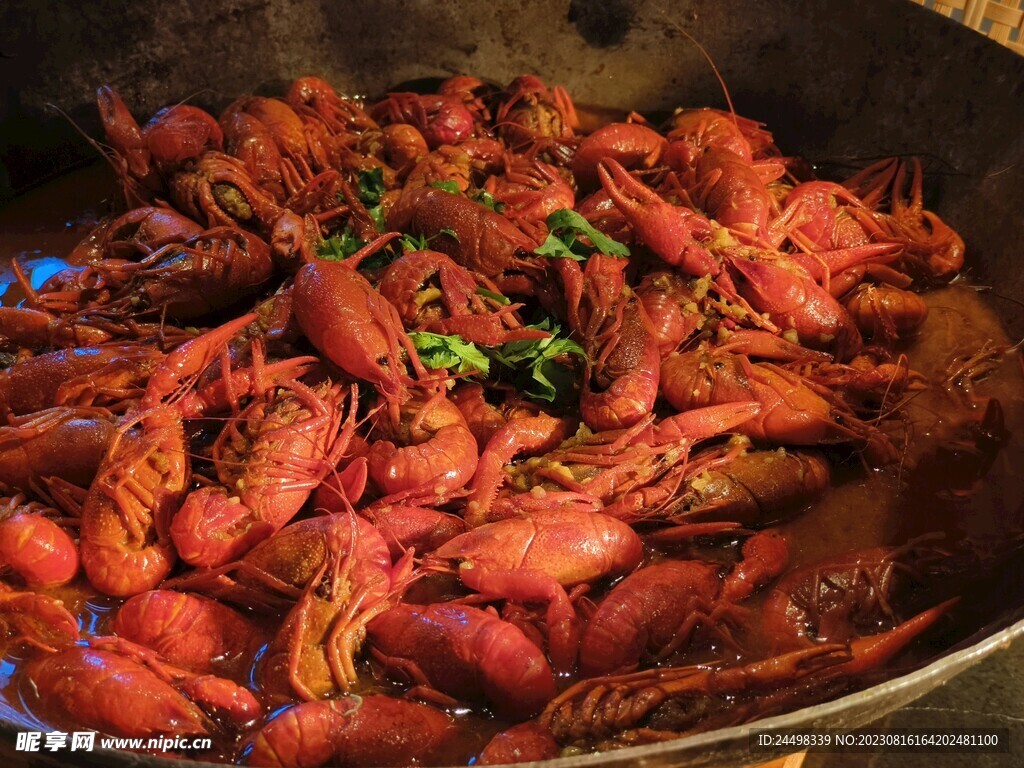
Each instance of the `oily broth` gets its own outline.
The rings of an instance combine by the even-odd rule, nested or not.
[[[977,543],[1021,535],[1024,522],[1024,473],[1024,437],[1019,428],[1024,422],[1024,378],[1018,351],[1007,352],[977,388],[977,398],[996,397],[1001,403],[1009,436],[984,480],[972,494],[957,495],[936,460],[943,445],[960,438],[966,424],[981,416],[981,405],[969,403],[944,381],[955,358],[974,353],[986,344],[1005,349],[1012,344],[985,293],[967,285],[953,285],[923,293],[930,315],[915,340],[904,349],[910,368],[926,376],[928,388],[909,397],[905,407],[907,447],[901,464],[866,473],[847,466],[836,474],[848,476],[809,511],[779,528],[792,541],[793,565],[812,562],[840,551],[902,542],[928,533],[943,532],[951,542],[967,538]]]
[[[790,542],[792,568],[848,550],[903,543],[919,536],[939,534],[944,547],[977,553],[981,566],[964,587],[977,593],[957,607],[943,630],[918,643],[880,674],[890,677],[941,653],[998,618],[1003,607],[1024,605],[1024,595],[991,593],[1024,528],[1024,429],[1024,378],[1017,351],[1001,355],[992,371],[976,387],[976,398],[997,397],[1003,406],[1009,437],[983,480],[968,494],[953,469],[966,463],[966,455],[944,447],[965,437],[968,424],[980,416],[980,406],[944,382],[951,363],[958,355],[969,355],[989,344],[1007,349],[1012,342],[1003,331],[998,308],[984,292],[960,283],[923,294],[931,312],[918,337],[904,348],[911,368],[925,375],[930,388],[909,398],[904,409],[904,425],[911,437],[901,463],[878,470],[865,470],[856,455],[834,454],[834,485],[807,511],[777,526]],[[23,298],[9,265],[15,257],[30,276],[34,287],[66,264],[65,257],[98,219],[112,210],[117,191],[108,168],[100,163],[62,177],[14,201],[0,212],[0,305],[16,306]],[[119,600],[96,595],[82,578],[66,587],[49,591],[77,615],[84,634],[107,634]],[[44,727],[32,717],[32,692],[17,675],[18,651],[12,647],[0,656],[0,714],[31,727]],[[481,713],[459,710],[465,737],[452,743],[448,762],[465,763],[497,732],[508,725]],[[736,542],[723,546],[701,541],[668,552],[669,557],[734,561],[738,548]],[[212,751],[195,757],[235,760],[241,747],[234,738],[218,738]],[[692,663],[737,653],[716,644],[670,663]],[[375,682],[368,662],[361,663],[366,690],[402,690],[397,684]],[[755,631],[742,651],[751,657],[763,649]],[[261,619],[268,638],[280,624],[279,616]],[[599,585],[589,596],[598,600],[610,585]],[[763,592],[747,602],[755,616]],[[665,553],[651,551],[648,559],[660,559]],[[245,683],[251,670],[235,679]],[[588,115],[589,122],[608,118]],[[441,594],[454,586],[441,584]]]

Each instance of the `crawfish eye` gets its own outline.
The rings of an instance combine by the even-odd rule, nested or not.
[[[331,592],[331,578],[326,574],[321,577],[320,581],[316,589],[317,596],[323,599],[329,599]]]

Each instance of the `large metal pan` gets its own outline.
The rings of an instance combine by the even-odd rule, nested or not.
[[[316,72],[349,92],[381,93],[392,83],[465,71],[502,83],[525,71],[565,85],[579,101],[653,111],[684,104],[725,106],[720,87],[700,53],[678,28],[699,39],[717,63],[739,112],[768,122],[780,145],[815,161],[843,162],[906,152],[930,158],[930,184],[938,212],[965,236],[974,277],[1009,297],[1024,301],[1024,271],[1018,265],[1024,228],[1018,205],[1024,194],[1024,59],[956,24],[902,0],[838,3],[827,0],[519,0],[512,2],[374,0],[363,3],[325,0],[94,0],[69,7],[53,0],[7,0],[0,9],[0,199],[9,197],[94,155],[67,123],[46,105],[57,104],[86,131],[99,135],[92,99],[97,84],[113,84],[138,115],[187,96],[200,105],[218,107],[235,93],[275,91],[295,76]],[[962,632],[960,645],[932,664],[859,693],[758,724],[855,727],[910,702],[1024,632],[1021,557],[1005,562],[1001,599]],[[556,761],[550,765],[726,765],[747,761],[746,728],[732,728],[655,746]],[[166,761],[131,753],[73,753],[82,763],[158,766]],[[1010,333],[1024,332],[1024,315],[1017,309],[1004,318]],[[9,736],[16,724],[4,719],[0,730]]]

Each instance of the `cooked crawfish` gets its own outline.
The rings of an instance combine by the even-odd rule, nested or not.
[[[375,617],[393,606],[409,584],[411,555],[404,556],[392,567],[385,541],[370,524],[352,515],[336,515],[328,518],[319,526],[324,554],[293,608],[289,612],[261,664],[260,675],[264,689],[272,695],[292,692],[306,700],[315,700],[338,691],[348,692],[359,683],[354,658],[366,634],[366,625]]]
[[[897,655],[909,642],[935,624],[951,608],[947,603],[926,611],[884,633],[842,644],[828,643],[738,666],[700,665],[685,667],[662,667],[624,675],[594,678],[577,684],[552,701],[538,720],[562,743],[608,745],[654,741],[746,722],[758,716],[766,705],[772,708],[820,699],[843,690],[858,676],[865,674]]]
[[[444,254],[434,251],[414,251],[404,255],[391,264],[380,280],[377,289],[397,310],[408,329],[458,336],[471,343],[493,346],[508,342],[546,338],[549,334],[543,331],[525,328],[516,311],[524,305],[511,303],[498,292],[496,284],[480,276],[476,276]]]
[[[373,385],[387,401],[393,421],[398,422],[398,408],[408,395],[410,379],[405,370],[403,352],[419,363],[413,345],[404,330],[396,309],[353,267],[345,263],[318,261],[304,266],[296,276],[293,300],[293,310],[300,327],[314,346],[336,365],[350,375]]]
[[[645,521],[663,521],[677,525],[724,522],[759,528],[770,526],[806,508],[821,497],[829,486],[831,475],[829,462],[818,453],[780,449],[774,451],[764,450],[745,451],[729,460],[703,468],[700,456],[695,456],[694,461],[702,470],[692,474],[672,499],[660,505],[649,505],[646,510],[632,513],[636,518]]]
[[[218,729],[211,715],[219,715],[236,727],[248,726],[260,712],[259,704],[249,691],[226,679],[191,673],[166,663],[155,653],[120,638],[93,637],[86,645],[76,646],[34,659],[26,670],[26,679],[31,682],[34,696],[30,706],[59,722],[73,722],[105,732],[126,736],[146,736],[180,734],[208,734]]]
[[[390,764],[403,765],[430,760],[456,732],[456,724],[451,716],[425,705],[379,695],[361,697],[357,696],[298,704],[280,713],[256,733],[246,764],[256,766],[317,766],[334,763],[349,765],[370,765],[384,761]]]
[[[0,561],[4,570],[11,570],[31,588],[35,589],[60,586],[71,581],[77,573],[79,565],[78,549],[73,538],[57,521],[60,516],[57,511],[37,502],[28,502],[24,496],[20,495],[0,498]]]
[[[237,611],[212,599],[168,590],[155,590],[137,595],[127,601],[118,609],[113,626],[116,635],[153,650],[170,663],[200,674],[212,674],[219,668],[237,668],[239,663],[249,663],[246,654],[254,651],[261,633],[249,619]]]
[[[112,88],[97,91],[106,154],[129,207],[101,219],[57,270],[34,258],[16,260],[0,314],[0,630],[27,713],[49,728],[92,728],[113,736],[213,736],[211,758],[251,765],[504,764],[667,739],[753,720],[858,689],[923,654],[903,651],[953,610],[954,583],[970,565],[1007,562],[1018,541],[1012,514],[999,517],[992,557],[960,530],[947,549],[925,538],[830,555],[805,537],[876,472],[879,485],[903,493],[902,471],[939,473],[937,526],[986,496],[981,478],[1002,471],[1015,411],[1005,392],[1007,344],[957,344],[957,332],[982,333],[924,290],[951,281],[964,265],[964,241],[925,206],[920,161],[885,159],[842,181],[817,178],[808,162],[784,155],[765,125],[730,111],[680,108],[662,125],[637,114],[577,109],[566,90],[525,74],[503,88],[459,74],[426,93],[401,88],[368,101],[315,76],[296,79],[283,94],[242,95],[215,118],[196,105],[174,104],[141,125]],[[926,333],[945,326],[953,362],[930,363]],[[951,405],[919,441],[913,429],[942,402]]]
[[[520,719],[534,715],[555,695],[555,680],[547,660],[540,649],[516,626],[485,611],[467,606],[437,604],[429,606],[400,605],[378,616],[366,627],[373,656],[388,670],[396,672],[416,684],[465,701],[478,702],[485,699],[498,713]]]
[[[253,546],[277,532],[296,514],[345,449],[354,425],[352,405],[358,394],[354,384],[349,391],[328,381],[312,387],[285,379],[262,399],[257,399],[228,423],[214,444],[213,456],[221,485],[208,485],[189,494],[175,516],[168,532],[181,558],[196,566],[218,566],[237,559]],[[349,419],[343,417],[346,400],[349,404]]]
[[[772,533],[760,533],[748,540],[743,548],[744,558],[723,580],[716,565],[699,561],[668,561],[641,568],[621,581],[604,599],[588,622],[581,641],[580,652],[581,673],[589,677],[635,668],[646,651],[657,660],[665,659],[686,645],[699,627],[705,626],[730,640],[729,631],[716,626],[737,621],[730,613],[733,602],[745,598],[755,589],[782,572],[788,563],[788,550],[784,539]]]
[[[141,399],[139,409],[126,415],[100,466],[82,508],[81,541],[82,564],[93,586],[109,595],[128,596],[154,588],[169,574],[177,556],[169,537],[169,524],[184,497],[190,477],[190,466],[181,416],[172,402],[163,402],[210,364],[222,345],[256,317],[247,314],[181,346],[169,355],[149,379],[146,395]]]
[[[165,356],[159,350],[150,346],[122,344],[85,346],[74,349],[63,349],[34,356],[0,374],[0,404],[5,414],[28,415],[56,406],[101,406],[111,409],[125,407],[143,394],[145,381]]]
[[[752,362],[747,355],[703,346],[682,354],[673,353],[666,358],[661,369],[662,393],[672,406],[682,411],[706,405],[753,401],[761,405],[760,411],[754,418],[738,426],[736,430],[756,439],[796,445],[811,445],[852,440],[863,444],[885,444],[886,439],[876,428],[857,419],[841,402],[799,375],[768,362]]]
[[[367,455],[369,477],[388,503],[411,500],[445,500],[468,483],[477,469],[478,451],[476,441],[459,409],[445,397],[444,391],[423,399],[414,397],[402,406],[404,420],[394,432],[383,423],[380,437],[370,448]]]
[[[900,623],[901,602],[905,603],[921,578],[914,564],[926,554],[923,547],[910,544],[900,548],[884,547],[855,551],[796,569],[787,574],[768,595],[763,612],[763,632],[778,649],[802,648],[817,642],[847,642],[859,637],[895,627]]]
[[[458,575],[465,585],[483,594],[523,602],[543,602],[547,604],[547,623],[550,634],[551,656],[557,669],[568,670],[574,662],[579,629],[578,621],[564,588],[626,573],[640,564],[641,548],[639,537],[629,527],[609,517],[593,512],[554,512],[532,519],[510,519],[485,525],[454,538],[429,556],[430,567],[446,569],[448,560],[458,561]]]
[[[0,629],[4,637],[50,653],[79,641],[79,628],[75,617],[66,609],[61,601],[49,596],[31,591],[17,591],[0,581]]]

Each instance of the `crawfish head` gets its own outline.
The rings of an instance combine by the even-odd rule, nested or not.
[[[307,563],[313,570],[298,601],[288,614],[261,664],[260,676],[268,692],[290,696],[293,691],[309,701],[337,690],[348,691],[357,681],[354,656],[363,637],[365,624],[394,602],[407,585],[407,569],[411,555],[393,571],[386,543],[370,523],[353,515],[337,515],[308,519],[292,526],[314,534],[323,548],[323,559],[318,563]],[[260,546],[273,549],[273,537]]]
[[[17,642],[22,642],[45,651],[52,652],[59,648],[71,645],[79,640],[78,622],[57,599],[33,592],[18,592],[0,582],[0,636],[10,636]]]
[[[544,653],[517,627],[485,611],[471,607],[446,604],[435,604],[427,606],[399,605],[377,617],[368,627],[368,636],[378,661],[400,673],[403,667],[415,665],[426,678],[430,686],[445,694],[469,701],[489,700],[496,711],[518,719],[536,714],[555,694],[554,678]]]
[[[405,192],[388,215],[388,228],[430,238],[431,247],[446,254],[464,267],[481,273],[488,277],[494,277],[518,265],[521,255],[532,251],[537,245],[505,217],[463,196],[432,187],[423,187]]]
[[[178,245],[170,245],[154,253],[144,268],[136,272],[128,289],[134,303],[165,311],[170,317],[185,319],[199,317],[234,304],[243,296],[256,289],[269,278],[273,267],[269,248],[258,236],[229,227],[219,227],[204,232]]]
[[[551,702],[538,719],[538,723],[549,728],[561,743],[591,745],[633,733],[633,729],[674,731],[676,735],[704,731],[744,722],[757,716],[762,708],[794,703],[798,698],[816,700],[822,695],[819,685],[809,685],[817,674],[850,658],[845,648],[837,645],[822,646],[737,667],[693,666],[660,668],[635,673],[597,677],[577,683]]]
[[[598,164],[602,159],[611,158],[629,170],[653,168],[657,164],[668,147],[666,139],[652,129],[636,123],[611,123],[586,136],[578,145],[572,164],[573,173],[580,185],[592,189],[599,187]]]
[[[734,115],[713,109],[704,108],[677,111],[671,119],[668,139],[672,142],[668,160],[670,166],[677,171],[684,171],[693,167],[706,149],[710,148],[730,150],[744,160],[751,161],[753,153],[750,142],[745,138]]]
[[[770,320],[784,328],[795,330],[802,344],[815,348],[835,348],[844,354],[858,352],[862,343],[860,334],[848,312],[828,293],[795,264],[757,259],[750,259],[732,254],[727,257],[730,268],[737,274],[737,289],[755,311],[767,313]]]
[[[155,250],[171,243],[180,243],[199,234],[203,229],[192,220],[170,209],[145,206],[127,212],[110,224],[102,241],[104,255],[128,258],[138,255],[147,256]]]
[[[25,670],[26,680],[30,681],[38,701],[33,704],[45,717],[61,722],[72,721],[78,726],[127,737],[145,737],[168,733],[204,735],[216,728],[205,714],[162,676],[142,663],[112,650],[96,649],[86,646],[74,646],[56,654],[34,659]]]
[[[783,649],[806,647],[813,642],[847,642],[883,629],[898,626],[900,609],[912,598],[921,578],[915,562],[923,561],[935,551],[912,544],[898,548],[880,547],[853,551],[790,571],[770,592],[762,610],[764,630],[776,646]]]
[[[393,93],[371,110],[371,117],[381,123],[409,123],[420,131],[432,150],[441,146],[457,144],[471,137],[475,128],[474,118],[461,97],[439,94],[423,95],[412,93]]]
[[[158,111],[143,129],[148,147],[157,166],[164,172],[200,155],[207,150],[221,150],[223,142],[223,134],[217,122],[210,114],[199,108],[185,104],[179,104]]]
[[[545,139],[572,139],[578,124],[576,112],[567,92],[559,86],[550,89],[538,78],[529,74],[514,79],[506,90],[505,99],[496,110],[496,121],[499,133],[513,147],[522,148]]]
[[[402,323],[395,308],[358,272],[341,262],[318,261],[304,266],[296,276],[293,298],[293,310],[300,327],[315,347],[343,370],[356,378],[370,382],[391,402],[397,403],[405,398],[407,378],[401,350],[413,350],[412,344],[402,328]]]

